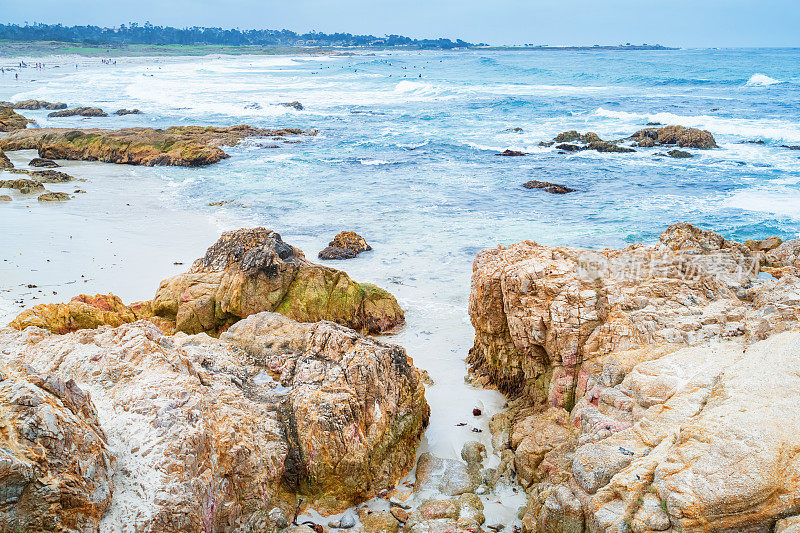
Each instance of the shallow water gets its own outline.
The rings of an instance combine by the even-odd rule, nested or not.
[[[286,57],[120,58],[110,67],[94,59],[46,58],[46,71],[24,70],[18,83],[10,73],[0,77],[0,100],[35,98],[114,109],[140,107],[146,115],[89,119],[47,119],[45,111],[23,112],[43,126],[104,127],[222,124],[315,128],[321,133],[296,145],[270,140],[250,141],[228,151],[233,157],[206,169],[137,169],[100,164],[76,163],[72,174],[88,178],[87,193],[62,206],[0,207],[0,226],[22,225],[29,229],[3,245],[4,257],[23,253],[3,277],[16,298],[25,277],[33,284],[45,266],[41,252],[49,220],[85,235],[84,251],[69,271],[85,268],[95,275],[110,256],[89,263],[88,249],[112,251],[99,236],[121,232],[128,237],[112,250],[122,265],[115,276],[93,277],[92,290],[122,290],[126,299],[150,298],[160,278],[184,268],[171,263],[197,257],[216,231],[248,224],[272,227],[311,258],[341,229],[355,230],[369,241],[374,250],[333,266],[345,269],[354,279],[373,282],[392,291],[407,311],[408,326],[394,338],[436,382],[427,392],[433,415],[423,448],[442,456],[457,457],[464,441],[478,438],[488,443],[488,416],[502,408],[502,396],[465,385],[464,359],[473,339],[467,308],[472,259],[480,249],[527,239],[553,244],[599,247],[654,240],[669,223],[689,221],[740,240],[776,234],[787,239],[800,232],[800,152],[779,146],[800,143],[800,50],[687,50],[627,52],[378,52],[346,57]],[[537,145],[566,129],[591,130],[608,139],[626,137],[650,121],[705,128],[713,132],[721,149],[695,152],[688,161],[653,156],[664,149],[638,149],[637,154],[562,153]],[[562,183],[579,191],[565,196],[520,187],[530,179]],[[493,154],[508,148],[532,152],[528,157],[498,157]],[[1,292],[0,315],[18,311]],[[300,112],[277,104],[297,100],[307,108]],[[121,205],[120,194],[138,215],[130,217]],[[470,411],[478,405],[487,415],[474,419]],[[208,207],[210,201],[229,200],[225,207]],[[510,514],[518,500],[505,500]]]

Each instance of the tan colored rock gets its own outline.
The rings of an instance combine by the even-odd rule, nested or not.
[[[404,315],[393,296],[373,285],[356,283],[344,272],[308,262],[301,251],[283,242],[278,233],[262,228],[254,228],[227,232],[209,249],[204,257],[197,260],[188,272],[163,281],[153,301],[154,314],[176,321],[176,329],[189,333],[221,331],[241,318],[263,311],[275,311],[302,322],[330,320],[363,332],[374,333],[391,332],[404,324]]]
[[[12,201],[12,198],[8,195],[0,195],[0,202],[8,202]]]
[[[428,453],[423,453],[417,462],[416,477],[414,489],[415,494],[429,497],[437,495],[454,496],[474,491],[475,485],[464,462],[452,459],[444,459]]]
[[[68,193],[60,192],[49,192],[49,191],[38,196],[38,202],[44,202],[65,201],[71,199],[71,197]]]
[[[319,252],[318,256],[320,259],[329,260],[348,259],[356,257],[360,252],[372,250],[371,246],[366,242],[364,238],[352,231],[343,231],[336,235],[326,248]]]
[[[106,326],[57,336],[39,328],[0,330],[4,356],[60,378],[69,376],[92,391],[100,425],[119,467],[110,509],[102,517],[101,527],[136,523],[145,532],[231,531],[236,530],[271,531],[290,520],[299,501],[323,512],[339,512],[395,485],[413,466],[416,448],[429,414],[419,373],[401,348],[376,342],[332,323],[300,324],[275,313],[260,313],[236,324],[218,340],[205,335],[165,337],[154,325],[142,321],[113,328]]]
[[[782,244],[782,240],[776,236],[772,236],[762,240],[753,240],[751,239],[746,241],[745,244],[747,247],[754,251],[761,251],[766,252],[772,250],[776,248]]]
[[[306,134],[313,135],[317,132],[292,129],[269,130],[243,125],[224,127],[181,126],[164,129],[142,128],[129,128],[117,130],[92,129],[40,128],[16,131],[9,129],[3,130],[3,114],[7,110],[0,110],[0,131],[15,131],[0,140],[0,149],[9,150],[36,149],[40,158],[55,159],[101,161],[111,163],[153,166],[157,165],[194,167],[212,164],[229,157],[220,147],[234,145],[249,137],[268,137]]]
[[[364,508],[359,511],[359,519],[362,525],[364,533],[397,533],[399,529],[399,522],[391,513],[384,511],[371,511],[368,509]]]
[[[477,337],[469,362],[489,383],[517,396],[507,432],[500,419],[492,426],[501,447],[512,449],[518,478],[527,489],[530,500],[522,518],[527,532],[770,531],[776,519],[795,513],[800,503],[800,464],[794,457],[800,422],[793,409],[800,378],[795,370],[800,362],[800,278],[788,275],[776,281],[758,279],[764,254],[687,224],[672,225],[654,246],[635,245],[621,250],[589,251],[547,247],[528,242],[481,253],[475,261],[470,310]]]
[[[9,169],[13,168],[13,164],[12,163],[7,156],[1,149],[0,151],[0,169]]]
[[[14,132],[20,130],[24,130],[31,121],[26,118],[22,115],[17,113],[9,107],[0,107],[0,132]]]
[[[0,484],[3,500],[0,516],[3,531],[51,531],[74,532],[99,531],[99,521],[112,502],[114,463],[90,396],[71,380],[64,381],[57,376],[37,374],[22,367],[2,366],[0,370],[0,444],[2,455],[0,462]]]
[[[768,267],[763,269],[776,277],[781,277],[787,275],[800,277],[800,238],[796,238],[782,243],[774,249],[770,250],[766,253],[766,260]]]
[[[800,516],[795,516],[793,517],[787,518],[777,521],[775,526],[774,533],[800,533]]]

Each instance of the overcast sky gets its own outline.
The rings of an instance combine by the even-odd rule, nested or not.
[[[180,27],[193,25],[249,28],[290,29],[301,33],[310,30],[380,35],[394,33],[417,37],[447,37],[494,44],[581,44],[655,43],[688,47],[757,46],[800,46],[800,0],[672,0],[665,2],[645,0],[264,0],[0,0],[0,22],[35,22],[113,26],[132,21]]]

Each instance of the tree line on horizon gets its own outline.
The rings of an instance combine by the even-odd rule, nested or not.
[[[355,35],[348,33],[336,33],[330,34],[315,32],[301,34],[288,30],[246,30],[203,27],[176,28],[168,26],[155,26],[147,22],[142,25],[134,22],[115,28],[92,26],[65,26],[61,24],[0,24],[0,40],[19,41],[54,41],[95,45],[120,45],[137,44],[160,45],[215,45],[238,46],[358,46],[405,47],[447,49],[474,46],[460,39],[453,41],[449,39],[414,39],[399,35],[388,35],[381,37],[370,35]]]

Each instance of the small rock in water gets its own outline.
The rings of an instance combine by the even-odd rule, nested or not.
[[[684,151],[675,149],[667,152],[667,153],[670,157],[677,158],[690,158],[694,157],[691,153]]]
[[[472,428],[472,432],[481,433],[482,431],[481,429],[477,428]]]
[[[481,409],[477,408],[474,408],[472,412],[473,414],[473,416],[480,416],[482,413]]]
[[[526,183],[522,186],[527,189],[542,189],[546,192],[553,194],[566,194],[571,192],[575,192],[575,189],[570,188],[563,185],[548,182],[544,182],[536,180],[532,180]]]
[[[350,259],[356,257],[359,253],[372,250],[371,246],[366,242],[364,238],[352,231],[343,231],[336,235],[326,248],[319,252],[318,258],[328,260],[335,260]]]
[[[56,168],[61,167],[54,160],[36,157],[29,162],[29,166],[33,167],[42,168]]]
[[[281,103],[282,106],[287,107],[293,108],[299,111],[300,111],[304,110],[304,106],[298,101],[295,101],[291,102]]]
[[[507,149],[501,153],[498,153],[494,155],[511,157],[516,156],[523,156],[528,155],[527,153],[520,151],[513,150],[509,149]]]

